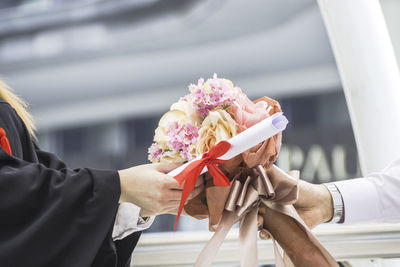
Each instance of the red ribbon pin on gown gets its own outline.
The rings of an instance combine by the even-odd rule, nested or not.
[[[6,134],[3,128],[0,128],[0,144],[4,151],[10,155],[12,155],[10,144],[6,136]]]

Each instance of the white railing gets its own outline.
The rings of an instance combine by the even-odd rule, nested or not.
[[[351,226],[337,225],[325,225],[318,227],[313,231],[318,238],[337,260],[363,259],[382,258],[400,258],[400,224],[381,224],[377,225],[355,225]],[[143,234],[135,251],[132,258],[132,266],[192,266],[198,254],[212,235],[212,233],[199,231],[199,232],[174,232]],[[222,246],[214,262],[215,265],[219,265],[232,266],[239,265],[239,251],[238,234],[237,230],[232,230]],[[274,259],[273,250],[271,241],[267,241],[259,240],[258,245],[259,258],[260,264],[268,264],[273,263]]]

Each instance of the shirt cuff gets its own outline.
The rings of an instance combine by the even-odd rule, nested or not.
[[[150,217],[145,220],[140,217],[140,207],[128,202],[124,202],[119,205],[114,225],[112,236],[113,240],[119,240],[124,238],[132,233],[142,231],[148,229],[152,224],[154,220],[155,216]]]
[[[382,210],[379,205],[379,195],[374,184],[369,181],[369,179],[363,178],[356,178],[358,179],[353,179],[336,182],[334,183],[338,189],[342,196],[345,211],[344,218],[344,224],[362,223],[375,222],[378,218],[382,218]],[[369,212],[365,212],[366,209]]]

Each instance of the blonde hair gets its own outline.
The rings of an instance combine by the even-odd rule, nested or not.
[[[28,131],[36,140],[35,130],[36,130],[33,119],[32,115],[27,111],[27,104],[21,98],[17,96],[9,86],[2,81],[0,79],[0,97],[13,107],[22,120],[26,126],[28,130]]]

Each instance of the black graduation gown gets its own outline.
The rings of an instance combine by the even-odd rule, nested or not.
[[[140,232],[131,235],[120,241],[113,242],[111,235],[117,210],[120,193],[119,177],[117,171],[100,170],[85,168],[73,170],[69,168],[53,154],[40,150],[33,141],[24,124],[13,108],[0,97],[0,128],[4,129],[10,144],[12,155],[7,154],[0,146],[0,267],[28,267],[45,266],[68,267],[117,267],[130,265],[130,257],[139,238]]]

